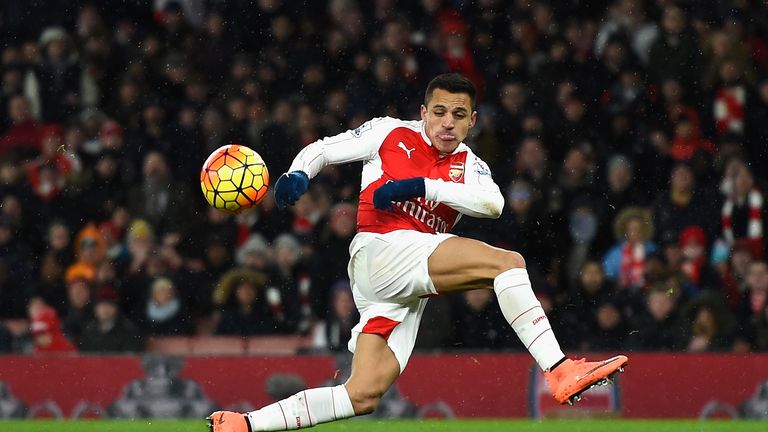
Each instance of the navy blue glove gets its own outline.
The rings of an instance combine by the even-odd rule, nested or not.
[[[386,210],[392,210],[392,201],[403,201],[417,197],[423,197],[425,194],[425,182],[423,177],[387,182],[374,191],[373,201],[375,209]]]
[[[293,171],[291,172],[282,174],[278,179],[275,185],[275,201],[279,209],[281,209],[288,205],[292,205],[307,191],[309,180],[308,175],[302,171]]]

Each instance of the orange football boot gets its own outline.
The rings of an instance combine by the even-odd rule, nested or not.
[[[208,421],[208,425],[210,432],[252,432],[250,424],[244,414],[230,411],[216,411],[206,418]]]
[[[567,359],[552,371],[545,371],[544,376],[551,392],[559,403],[571,405],[581,399],[581,394],[592,387],[610,384],[615,374],[623,371],[628,362],[628,358],[622,354],[606,360],[594,362],[586,362],[584,358],[577,360]]]

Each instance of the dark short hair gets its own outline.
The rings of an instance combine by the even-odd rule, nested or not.
[[[476,89],[473,83],[468,78],[461,74],[457,73],[446,73],[437,76],[430,81],[425,92],[424,105],[427,106],[435,89],[440,89],[445,90],[451,93],[464,93],[470,96],[471,109],[474,110],[476,105]]]

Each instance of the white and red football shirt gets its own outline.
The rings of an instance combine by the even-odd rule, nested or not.
[[[357,128],[332,137],[325,138],[307,146],[294,159],[289,171],[302,170],[312,179],[326,165],[364,161],[357,226],[359,232],[385,233],[405,229],[428,233],[449,232],[463,214],[475,217],[498,218],[503,208],[504,200],[499,188],[492,179],[489,167],[462,142],[451,154],[441,157],[425,133],[423,121],[405,121],[388,117],[372,119]],[[395,203],[391,212],[375,209],[373,203],[373,192],[386,182],[407,179],[416,177],[425,177],[426,196]]]

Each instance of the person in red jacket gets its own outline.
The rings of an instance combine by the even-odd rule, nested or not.
[[[29,313],[31,321],[30,326],[31,333],[34,339],[34,354],[59,353],[68,353],[77,351],[76,347],[69,341],[63,333],[61,327],[61,322],[55,309],[45,304],[38,300],[33,300],[30,305],[29,309]]]
[[[42,126],[34,117],[31,111],[29,100],[25,96],[19,95],[10,99],[8,103],[8,114],[12,125],[0,139],[0,155],[1,155],[13,150],[22,152],[25,154],[36,154],[40,152]]]

